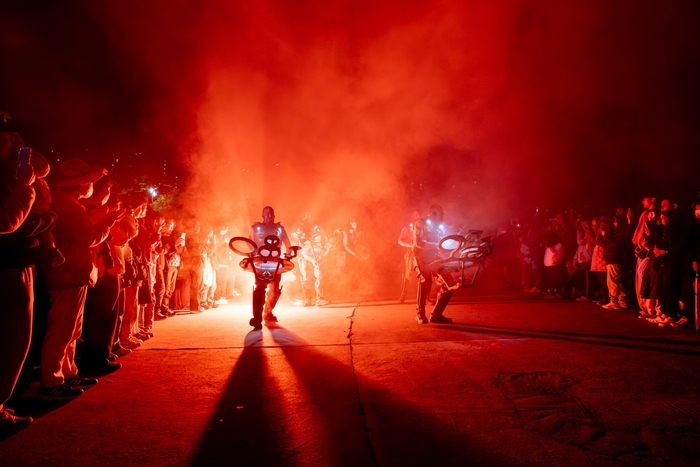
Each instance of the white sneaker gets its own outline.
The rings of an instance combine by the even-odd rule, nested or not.
[[[669,323],[671,327],[678,328],[682,327],[688,324],[689,320],[684,316],[674,322],[673,321]]]
[[[613,302],[609,302],[608,304],[602,306],[602,308],[607,309],[619,309],[619,307],[617,303]]]
[[[125,340],[120,340],[119,345],[123,348],[132,350],[138,348],[141,344],[136,341],[136,340],[127,339]]]
[[[0,435],[5,434],[10,434],[25,428],[31,424],[33,420],[31,417],[22,417],[14,415],[14,411],[11,409],[0,409]]]
[[[220,299],[215,302],[219,305],[223,305],[228,304],[228,300],[226,298],[222,297]]]

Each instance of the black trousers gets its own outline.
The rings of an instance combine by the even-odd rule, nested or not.
[[[88,360],[97,360],[109,357],[115,335],[119,316],[117,302],[120,291],[120,276],[115,274],[106,274],[97,280],[95,286],[88,288],[84,312],[82,336],[84,343],[83,359]]]
[[[258,323],[262,323],[263,311],[266,316],[270,315],[281,295],[281,288],[280,284],[281,278],[281,274],[278,274],[276,278],[271,282],[268,283],[256,280],[253,295],[253,317]],[[266,295],[266,289],[267,291],[267,298]]]
[[[446,284],[440,283],[436,303],[431,313],[432,316],[441,316],[452,297],[454,292],[453,290],[448,290]],[[418,312],[425,314],[425,310],[427,299],[433,284],[434,276],[433,274],[426,274],[423,276],[425,280],[420,285],[418,299]]]

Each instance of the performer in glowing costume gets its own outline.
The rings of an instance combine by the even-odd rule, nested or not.
[[[403,227],[398,238],[398,244],[405,248],[404,259],[404,269],[401,282],[401,290],[399,300],[400,303],[404,303],[408,289],[414,275],[415,264],[413,254],[414,226],[420,219],[420,215],[418,211],[413,211],[411,215],[411,222]]]
[[[415,224],[414,233],[413,252],[419,271],[421,284],[419,290],[416,320],[419,324],[427,324],[428,320],[425,313],[426,302],[433,282],[433,276],[437,276],[428,269],[428,265],[439,258],[438,243],[446,234],[443,224],[443,211],[441,206],[436,204],[429,207],[427,218],[421,219]],[[453,294],[453,290],[449,290],[443,281],[438,280],[439,289],[436,303],[430,316],[430,323],[452,323],[452,319],[442,315]]]
[[[297,260],[298,269],[301,279],[304,297],[304,306],[311,306],[314,302],[318,306],[322,306],[330,303],[324,299],[323,275],[321,267],[321,263],[328,254],[331,245],[325,241],[322,229],[318,225],[314,224],[311,214],[307,213],[303,217],[301,226],[292,234],[302,248]]]
[[[267,292],[267,299],[265,299],[267,284],[256,279],[253,295],[253,318],[250,323],[257,329],[261,328],[263,319],[267,322],[278,322],[277,318],[272,312],[281,294],[281,285],[280,287],[281,274],[278,274],[274,280],[268,284],[271,286]],[[265,244],[265,238],[269,236],[277,236],[285,246],[287,253],[292,248],[284,227],[279,223],[275,223],[275,214],[272,207],[266,206],[262,212],[263,222],[257,222],[252,225],[249,237],[259,247]]]

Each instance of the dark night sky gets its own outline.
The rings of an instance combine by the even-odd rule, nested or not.
[[[380,215],[398,202],[402,212],[437,200],[470,219],[485,222],[491,214],[539,205],[633,202],[643,193],[689,197],[700,189],[699,125],[700,101],[700,5],[695,2],[616,1],[527,1],[469,2],[431,1],[250,2],[142,1],[100,2],[48,1],[4,2],[0,9],[0,52],[3,63],[0,86],[0,110],[7,111],[27,142],[42,151],[88,157],[144,151],[155,168],[164,155],[174,158],[183,172],[191,174],[189,195],[194,202],[226,197],[213,208],[227,210],[243,207],[255,218],[262,203],[274,203],[296,214],[308,209],[326,217],[336,212],[339,198],[349,215]]]

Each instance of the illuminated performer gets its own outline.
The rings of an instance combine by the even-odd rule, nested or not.
[[[316,306],[322,306],[330,303],[324,297],[323,276],[321,266],[322,260],[328,255],[331,245],[325,241],[322,230],[319,226],[314,224],[311,214],[307,213],[303,217],[301,225],[292,235],[298,242],[301,249],[300,253],[297,257],[297,263],[301,280],[304,297],[304,306],[311,306],[315,302]],[[312,277],[314,280],[312,284]]]
[[[404,269],[401,282],[401,290],[399,300],[400,303],[404,303],[409,285],[411,282],[414,275],[415,264],[413,254],[414,225],[420,220],[420,215],[418,211],[413,211],[411,214],[411,222],[403,227],[398,238],[398,244],[405,248],[404,259]]]
[[[255,286],[253,294],[253,317],[249,323],[256,329],[261,329],[263,319],[267,322],[278,322],[277,318],[272,312],[281,294],[281,285],[280,287],[281,274],[278,274],[274,280],[269,283],[270,287],[265,298],[266,289],[268,284],[260,281],[256,278]],[[278,237],[285,246],[287,252],[291,250],[291,245],[284,227],[279,223],[275,223],[275,218],[274,209],[269,206],[265,206],[262,212],[263,222],[257,222],[252,225],[249,237],[259,247],[265,244],[265,237],[272,236]]]
[[[428,209],[428,217],[416,222],[414,230],[413,252],[418,267],[420,284],[416,320],[420,324],[429,323],[425,313],[426,302],[433,282],[433,276],[437,276],[428,269],[428,265],[434,261],[440,259],[438,252],[438,243],[446,234],[443,223],[443,211],[441,205],[433,204]],[[442,323],[447,324],[452,323],[452,319],[442,315],[453,294],[453,290],[449,290],[444,282],[438,279],[439,290],[436,303],[430,316],[430,323]]]
[[[342,229],[343,239],[343,246],[346,252],[353,256],[357,261],[366,261],[369,259],[369,255],[365,252],[364,241],[364,232],[359,229],[359,225],[357,221],[351,220],[349,223],[349,229]]]

